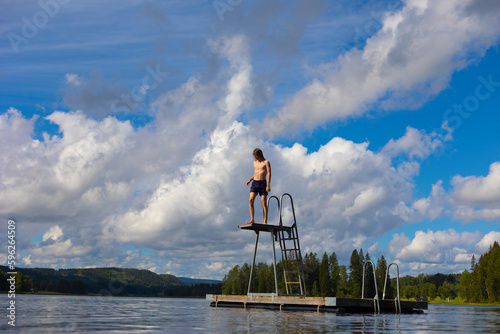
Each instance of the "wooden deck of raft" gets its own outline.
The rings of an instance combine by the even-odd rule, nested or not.
[[[309,311],[343,313],[375,313],[377,309],[376,301],[373,299],[364,299],[333,297],[314,297],[292,296],[277,296],[273,294],[230,295],[215,295],[209,294],[205,296],[211,307],[255,308],[262,309],[299,311]],[[400,301],[401,309],[401,313],[410,314],[422,314],[426,310],[428,305],[426,301]],[[385,300],[379,300],[380,312],[388,313],[396,313],[396,301],[387,299]]]

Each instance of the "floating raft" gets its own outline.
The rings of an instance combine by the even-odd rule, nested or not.
[[[211,307],[254,308],[280,310],[309,311],[343,313],[379,313],[384,312],[414,314],[422,314],[428,307],[427,300],[401,301],[399,297],[399,269],[396,263],[389,264],[385,278],[387,283],[389,268],[394,264],[397,269],[397,299],[380,299],[377,289],[375,267],[374,263],[369,260],[363,264],[363,281],[361,297],[364,296],[365,268],[367,264],[372,264],[376,293],[374,298],[310,297],[306,297],[305,281],[302,269],[302,259],[293,202],[291,195],[286,193],[279,198],[272,196],[268,198],[268,206],[272,198],[277,200],[279,216],[279,224],[275,225],[269,224],[241,224],[237,226],[241,229],[256,232],[256,238],[252,264],[251,268],[247,295],[217,295],[209,294],[205,296]],[[275,293],[251,293],[253,267],[254,268],[260,232],[269,232],[271,237],[275,286]],[[275,241],[279,242],[284,269],[284,281],[286,289],[286,294],[280,294],[277,277],[277,268],[275,252]],[[293,225],[284,227],[282,219],[282,203],[285,196],[289,196],[293,215]],[[292,287],[301,294],[292,295]],[[290,270],[289,263],[295,263]],[[382,297],[385,296],[385,285]]]
[[[279,310],[300,311],[332,312],[341,314],[346,313],[378,313],[377,310],[380,306],[379,312],[389,313],[394,313],[398,310],[397,301],[391,299],[379,300],[379,306],[375,299],[363,299],[332,297],[314,297],[292,296],[277,296],[273,294],[228,295],[222,295],[206,294],[206,300],[210,302],[210,307],[245,308],[249,308]],[[428,307],[427,301],[418,301],[400,301],[401,310],[400,313],[411,314],[423,314]]]

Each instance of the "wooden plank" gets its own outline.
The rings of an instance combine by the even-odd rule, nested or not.
[[[291,296],[262,296],[250,295],[252,296],[244,295],[212,295],[212,301],[217,302],[245,303],[272,304],[284,305],[285,304],[316,305],[325,306],[325,301],[324,297],[313,297]]]
[[[290,308],[296,310],[313,310],[329,312],[368,313],[375,311],[375,301],[371,299],[332,297],[316,297],[294,296],[278,296],[274,294],[266,294],[260,295],[252,294],[250,295],[207,295],[206,299],[212,302],[211,306],[270,308]],[[423,301],[401,301],[402,313],[420,313],[427,309],[427,302]],[[379,300],[380,308],[382,312],[396,312],[395,300]]]

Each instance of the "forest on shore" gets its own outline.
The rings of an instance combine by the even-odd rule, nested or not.
[[[396,267],[391,265],[387,283],[385,283],[388,264],[383,255],[377,260],[372,262],[375,266],[375,275],[371,264],[364,265],[366,261],[371,261],[369,253],[364,254],[363,250],[353,250],[348,268],[344,265],[339,265],[335,251],[329,255],[325,252],[320,260],[316,253],[308,253],[303,256],[303,267],[307,296],[328,296],[360,298],[362,293],[363,271],[365,271],[365,298],[371,298],[375,296],[375,276],[379,297],[382,298],[385,284],[385,298],[392,299],[397,295]],[[500,303],[500,246],[496,241],[488,251],[477,259],[473,256],[471,260],[470,269],[456,274],[438,274],[429,275],[421,274],[416,277],[409,276],[399,277],[400,299],[426,298],[430,301],[453,300],[463,303],[489,303],[496,304]],[[222,294],[237,295],[247,293],[251,267],[246,263],[241,266],[237,265],[230,270],[225,276],[222,283]],[[274,267],[265,263],[257,263],[254,268],[251,292],[258,293],[270,293],[275,291],[274,274]],[[283,276],[283,265],[281,261],[277,263],[278,282],[280,293],[286,292]]]
[[[221,293],[221,283],[216,281],[181,278],[167,274],[157,274],[149,270],[140,269],[114,268],[104,268],[66,269],[57,270],[48,268],[16,268],[15,281],[15,293],[49,293],[83,295],[128,296],[182,297],[203,297],[207,294]],[[0,291],[5,292],[11,291],[10,284],[7,280],[10,276],[8,267],[0,266]]]

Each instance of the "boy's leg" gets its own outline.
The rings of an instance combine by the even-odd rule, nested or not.
[[[252,192],[250,193],[249,202],[250,220],[247,224],[253,224],[254,222],[254,201],[257,194],[258,193]]]
[[[267,224],[268,209],[267,206],[267,195],[262,195],[261,198],[263,209],[263,214],[264,220],[263,224]]]

